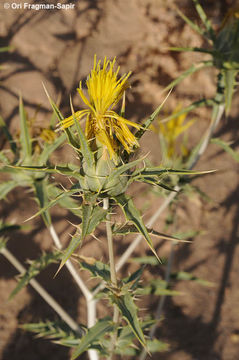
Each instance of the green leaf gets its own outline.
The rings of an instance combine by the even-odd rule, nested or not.
[[[231,107],[233,94],[235,90],[236,82],[236,78],[238,71],[234,70],[224,70],[223,72],[222,70],[223,77],[225,84],[225,105],[226,115],[228,115],[230,111]]]
[[[138,169],[131,175],[136,179],[142,177],[153,177],[157,176],[161,177],[167,175],[190,175],[207,174],[215,171],[216,170],[201,171],[191,170],[187,170],[181,169],[183,170],[171,169],[167,169],[163,168],[160,166],[156,167],[148,168]]]
[[[58,273],[75,250],[80,244],[83,239],[81,235],[75,234],[77,235],[72,236],[72,238],[69,245],[68,246],[66,250],[64,250],[61,263],[55,275],[55,277]]]
[[[10,180],[0,184],[0,200],[4,199],[8,193],[16,187],[19,186],[19,181],[14,180]]]
[[[180,271],[179,272],[171,274],[171,279],[185,281],[193,281],[200,284],[204,286],[212,287],[216,285],[215,284],[206,280],[199,278],[194,275],[188,272]]]
[[[19,102],[19,106],[20,124],[20,128],[21,132],[20,137],[21,146],[23,151],[23,159],[30,158],[32,154],[32,145],[28,127],[27,120],[26,112],[23,104],[22,97],[20,97]]]
[[[64,120],[64,117],[61,113],[57,106],[50,97],[47,91],[45,85],[44,87],[44,83],[43,86],[49,101],[54,112],[54,113],[59,121],[60,122]],[[80,145],[76,138],[69,129],[65,129],[65,132],[67,136],[69,142],[75,149],[79,149]]]
[[[158,260],[154,257],[156,256],[143,256],[141,257],[134,257],[130,259],[130,262],[135,262],[141,264],[146,264],[154,266],[157,266],[158,264]]]
[[[26,272],[20,275],[18,283],[14,290],[10,293],[9,300],[13,298],[19,291],[31,281],[31,279],[35,277],[44,269],[50,264],[52,263],[56,263],[61,257],[61,253],[59,252],[53,252],[55,253],[50,253],[44,254],[39,258],[33,261],[29,261],[30,265]]]
[[[64,323],[59,321],[48,321],[44,322],[34,323],[29,323],[21,325],[19,326],[23,329],[37,334],[37,337],[44,337],[50,339],[59,344],[72,347],[78,345],[80,342],[79,334],[75,332]],[[83,335],[84,333],[84,329],[82,327],[81,331]]]
[[[126,219],[132,222],[143,236],[146,240],[151,250],[154,254],[160,263],[160,260],[153,246],[153,244],[149,235],[146,227],[141,217],[139,212],[135,206],[134,207],[133,201],[129,198],[123,194],[114,198],[116,202],[120,205],[125,215]]]
[[[51,225],[51,219],[50,215],[48,211],[43,209],[49,204],[47,193],[47,186],[48,184],[46,179],[39,179],[41,180],[36,180],[33,182],[33,186],[35,190],[36,198],[37,201],[42,211],[41,215],[47,227]]]
[[[215,51],[202,48],[194,47],[170,47],[169,49],[170,51],[185,52],[199,52],[209,54],[212,56],[215,54]]]
[[[130,275],[122,280],[123,283],[126,284],[130,285],[130,290],[135,290],[138,286],[140,280],[142,276],[143,272],[145,268],[145,266],[141,266],[140,268]]]
[[[0,115],[0,127],[3,131],[6,137],[9,142],[11,150],[16,156],[17,153],[17,146],[15,141],[13,140],[12,136],[9,131],[2,117]]]
[[[10,164],[10,160],[8,158],[4,153],[4,151],[0,151],[0,163],[5,164],[3,165],[7,165]],[[1,167],[0,169],[1,171]]]
[[[123,317],[127,322],[131,328],[137,338],[141,344],[145,347],[146,347],[146,343],[143,332],[140,325],[139,318],[138,320],[137,308],[132,298],[132,294],[128,293],[119,296],[112,293],[111,298],[114,304],[116,304],[120,311]]]
[[[45,143],[44,146],[44,148],[42,152],[39,157],[39,163],[42,164],[46,164],[46,163],[49,158],[49,157],[53,151],[54,151],[64,142],[66,138],[65,134],[62,134],[62,135],[56,138],[53,143],[49,144]]]
[[[213,138],[212,140],[211,138],[211,143],[215,144],[219,146],[229,154],[230,154],[235,161],[239,162],[239,152],[237,152],[232,149],[229,144],[219,138]]]
[[[213,41],[217,40],[216,39],[216,35],[210,21],[206,15],[202,7],[198,1],[199,0],[193,0],[194,4],[199,16],[201,19],[208,33],[209,38]]]
[[[87,332],[81,339],[79,346],[78,345],[72,355],[72,360],[76,359],[79,356],[84,352],[88,350],[95,342],[100,342],[104,337],[107,333],[107,335],[114,330],[115,327],[111,319],[107,318],[103,319],[100,319],[93,327],[89,328]]]
[[[0,47],[0,53],[5,52],[11,51],[13,48],[13,46],[8,46],[6,47]]]
[[[83,241],[86,236],[86,235],[91,234],[104,216],[106,216],[106,212],[101,211],[97,211],[97,214],[95,209],[98,205],[83,203],[82,206],[82,215],[81,234],[79,235],[73,236],[72,240],[71,240],[70,244],[63,254],[62,261],[58,270],[59,271],[74,251],[79,245],[81,241]],[[93,216],[96,215],[98,216]]]
[[[140,352],[140,350],[136,348],[134,343],[135,335],[132,329],[128,324],[127,326],[123,326],[123,327],[118,329],[118,334],[115,347],[115,352],[118,354],[127,356],[131,350],[135,351],[135,355],[139,355],[136,353]],[[140,324],[142,331],[147,330],[153,325],[154,325],[156,321],[154,320],[148,320],[146,321],[140,322]],[[146,342],[147,344],[147,339]]]
[[[103,263],[100,261],[93,261],[90,257],[90,261],[84,261],[88,259],[79,256],[79,262],[81,267],[86,270],[90,271],[93,277],[97,277],[100,278],[106,282],[111,282],[111,280],[110,269],[108,265]]]
[[[40,215],[41,215],[52,207],[59,203],[62,206],[73,212],[73,213],[81,218],[82,216],[82,212],[78,204],[69,196],[79,192],[79,189],[78,184],[74,185],[70,190],[60,191],[56,186],[52,186],[52,184],[47,184],[46,191],[48,195],[48,198],[53,195],[57,196],[53,199],[46,202],[45,206],[27,220],[30,220]]]
[[[76,192],[78,197],[79,197],[83,196],[81,194],[77,194],[81,191],[81,189],[78,184],[72,186],[72,187],[69,191],[67,190],[63,191],[59,188],[53,184],[49,184],[48,189],[48,197],[51,199],[50,202],[51,205],[49,207],[53,206],[53,205],[57,204],[73,213],[75,215],[81,218],[82,216],[82,212],[80,202],[75,199],[72,198],[71,195],[74,195]]]
[[[167,288],[167,283],[165,280],[157,279],[153,279],[147,284],[143,286],[139,286],[136,291],[136,294],[139,295],[146,295],[165,296],[175,296],[182,295],[182,293],[178,291],[172,290]]]
[[[118,167],[114,170],[112,172],[109,176],[107,181],[108,183],[112,181],[114,178],[118,177],[122,174],[124,174],[128,170],[132,168],[138,164],[138,163],[142,162],[143,158],[140,158],[136,160],[125,164]]]
[[[112,230],[113,234],[118,235],[125,235],[133,233],[139,233],[139,231],[137,227],[135,225],[131,224],[125,224],[123,225],[115,223],[112,227]],[[149,234],[156,236],[162,239],[174,241],[191,242],[186,240],[185,241],[182,237],[181,239],[175,236],[170,236],[159,232],[153,229],[146,227]]]
[[[99,224],[106,219],[106,216],[108,212],[102,207],[95,205],[97,206],[94,206],[91,217],[91,221],[89,222],[88,227],[87,234],[89,234],[93,233],[93,232],[98,225]]]
[[[178,77],[169,84],[163,91],[166,92],[168,91],[177,85],[187,77],[198,71],[203,69],[209,67],[213,66],[213,63],[210,59],[209,61],[199,62],[201,63],[194,64],[189,68],[185,71]],[[179,116],[179,112],[177,116]]]
[[[9,224],[4,222],[0,220],[0,234],[8,231],[19,230],[24,229],[24,226],[15,224]]]
[[[200,28],[197,24],[192,21],[184,14],[177,8],[177,12],[182,19],[196,32],[201,35],[203,35],[204,32],[203,29]]]
[[[95,163],[95,161],[93,153],[90,149],[88,140],[86,138],[82,130],[80,125],[75,116],[75,114],[73,108],[72,103],[71,101],[71,106],[72,114],[77,131],[78,136],[80,144],[80,150],[85,161],[88,167],[89,168],[93,167]]]
[[[83,179],[82,175],[80,175],[79,171],[79,167],[72,164],[68,164],[68,166],[53,166],[55,167],[47,166],[16,166],[10,165],[7,167],[12,168],[18,170],[24,170],[36,172],[48,173],[52,174],[52,173],[65,175],[73,177],[79,180],[81,180]],[[70,165],[71,167],[71,168],[69,167]]]
[[[2,252],[4,256],[4,250],[6,246],[7,242],[7,239],[3,237],[0,237],[0,254]]]
[[[158,107],[150,116],[143,124],[140,129],[136,132],[135,137],[138,139],[140,139],[149,128],[152,123],[158,116],[162,108],[169,96],[171,92],[172,91],[170,91],[162,103]]]
[[[163,342],[157,339],[152,339],[154,340],[147,340],[147,346],[150,353],[161,352],[168,351],[169,349],[169,344]]]

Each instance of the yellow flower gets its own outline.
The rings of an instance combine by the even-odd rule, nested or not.
[[[187,115],[188,114],[184,113],[176,117],[164,123],[159,121],[159,123],[160,131],[167,143],[167,154],[169,158],[171,158],[175,155],[176,151],[176,140],[179,136],[181,134],[185,132],[194,122],[194,120],[191,120],[186,123],[185,124],[185,120]],[[180,111],[181,107],[179,104],[175,109],[172,114],[175,114]],[[182,148],[183,152],[186,150]]]
[[[125,74],[117,80],[120,67],[114,72],[115,58],[111,61],[104,59],[103,66],[101,66],[101,61],[97,61],[95,55],[94,62],[94,66],[86,82],[88,94],[88,98],[84,95],[81,81],[78,89],[77,89],[81,98],[88,108],[86,109],[75,112],[75,118],[79,121],[84,118],[86,119],[86,123],[85,132],[87,139],[91,140],[95,139],[108,149],[111,158],[115,156],[117,151],[119,148],[119,142],[123,145],[124,149],[129,153],[131,152],[133,147],[138,145],[137,139],[135,137],[128,128],[129,125],[139,129],[140,125],[134,123],[117,114],[113,109],[122,97],[125,91],[129,86],[128,79],[131,73]],[[74,124],[73,115],[61,121],[61,128],[67,128]]]

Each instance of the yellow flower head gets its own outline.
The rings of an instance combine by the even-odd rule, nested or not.
[[[164,123],[159,121],[159,125],[160,131],[167,143],[167,147],[168,157],[171,158],[175,155],[176,151],[176,141],[179,136],[183,133],[194,123],[193,119],[185,123],[186,118],[187,114],[183,112],[183,114],[176,116],[176,117],[169,120]],[[177,114],[180,110],[182,105],[178,105],[173,112],[172,115]],[[183,152],[185,152],[185,148],[182,147]]]
[[[129,125],[139,129],[140,125],[134,123],[117,114],[113,109],[122,97],[125,91],[129,86],[128,79],[131,73],[125,74],[118,79],[119,67],[114,72],[115,58],[111,61],[104,59],[103,66],[101,66],[101,61],[97,61],[95,55],[94,62],[94,66],[86,82],[88,94],[88,98],[84,95],[81,81],[78,89],[77,89],[80,96],[87,107],[87,109],[78,111],[74,114],[76,119],[79,120],[86,118],[86,124],[85,133],[88,140],[96,139],[108,149],[111,158],[114,157],[119,147],[119,144],[116,139],[122,144],[125,150],[129,153],[131,152],[133,147],[139,145],[135,137],[128,128]],[[72,115],[62,121],[61,126],[63,128],[67,128],[75,123]]]

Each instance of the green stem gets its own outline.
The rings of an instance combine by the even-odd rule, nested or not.
[[[117,281],[115,263],[113,247],[113,240],[111,222],[110,223],[111,217],[109,211],[106,217],[106,229],[108,245],[109,257],[110,267],[111,281],[113,288],[117,288]],[[117,332],[115,331],[111,339],[110,353],[108,359],[108,360],[112,359],[116,341],[117,339]],[[113,322],[117,324],[119,321],[119,312],[118,307],[114,304]],[[109,210],[109,198],[105,198],[103,201],[103,207],[105,210]]]

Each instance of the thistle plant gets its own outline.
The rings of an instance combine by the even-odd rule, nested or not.
[[[29,282],[57,312],[63,322],[44,322],[23,325],[25,329],[36,333],[40,336],[47,337],[64,346],[73,348],[72,359],[77,358],[86,351],[90,360],[102,358],[112,359],[114,355],[138,357],[144,359],[146,354],[165,350],[168,346],[152,336],[163,308],[161,304],[155,320],[150,317],[142,319],[136,303],[137,298],[145,294],[166,296],[178,294],[167,286],[171,278],[201,281],[185,273],[171,275],[171,260],[167,269],[166,279],[152,279],[146,286],[141,284],[145,264],[149,262],[155,266],[161,266],[160,255],[156,250],[151,236],[172,241],[174,245],[180,241],[187,241],[175,236],[161,233],[153,229],[153,225],[162,212],[179,193],[183,186],[182,180],[185,176],[210,172],[198,172],[192,170],[201,155],[205,150],[217,125],[221,118],[225,108],[229,112],[232,97],[236,84],[235,79],[238,72],[236,38],[230,43],[223,44],[223,40],[229,34],[239,31],[230,21],[238,21],[237,17],[228,17],[222,25],[220,32],[216,34],[199,3],[195,0],[194,3],[205,28],[203,30],[183,15],[181,15],[193,29],[207,38],[211,49],[173,49],[198,51],[208,53],[212,58],[198,66],[194,66],[168,86],[168,89],[176,85],[188,75],[203,67],[216,66],[218,70],[218,80],[214,98],[200,100],[185,109],[177,109],[160,124],[161,140],[166,156],[160,166],[151,166],[140,148],[140,140],[145,133],[149,131],[154,120],[158,121],[163,104],[158,107],[150,117],[140,124],[128,120],[125,114],[125,93],[130,87],[130,72],[120,76],[120,68],[116,66],[116,59],[99,61],[95,55],[93,67],[86,81],[86,94],[81,81],[77,90],[85,108],[75,111],[70,100],[71,115],[65,118],[45,88],[55,118],[59,121],[53,134],[52,125],[40,131],[45,141],[43,145],[36,142],[36,134],[30,130],[30,125],[22,99],[19,103],[20,126],[21,134],[18,142],[10,133],[2,118],[0,124],[9,142],[9,149],[0,151],[1,166],[0,171],[8,174],[9,179],[0,185],[1,200],[18,185],[31,190],[39,209],[31,218],[41,215],[57,249],[30,262],[26,271],[8,251],[5,239],[0,242],[0,251],[22,273],[10,297],[14,296]],[[58,273],[63,266],[67,267],[86,299],[87,323],[83,325],[77,324],[35,281],[34,277],[51,263],[60,261]],[[192,119],[185,123],[185,113],[202,105],[212,105],[212,118],[209,128],[198,145],[186,157],[176,156],[176,139],[192,125]],[[158,188],[173,190],[146,225],[140,212],[127,192],[128,187],[136,181]],[[59,204],[76,215],[78,220],[68,245],[64,250],[52,222],[51,208]],[[108,247],[108,258],[102,260],[95,257],[84,257],[81,252],[75,253],[84,243],[85,238],[89,235],[93,236],[96,229],[101,223],[105,223],[105,237]],[[146,241],[153,256],[134,260],[140,264],[136,271],[123,278],[118,273],[143,237]],[[74,163],[52,163],[51,154],[66,142],[73,148],[75,156]],[[128,234],[138,234],[127,250],[122,254],[116,263],[113,237]],[[100,318],[97,314],[97,303],[103,299],[107,300],[112,309],[111,316]],[[71,185],[68,189],[52,181],[51,174],[60,174],[70,181]],[[89,278],[97,279],[97,285],[91,289],[85,283],[78,272],[78,268],[87,272]],[[118,206],[122,210],[125,218],[123,222],[113,221],[112,216]],[[171,189],[170,177],[175,177],[174,187]],[[3,229],[10,231],[9,225],[2,224]],[[172,169],[173,163],[181,168]],[[74,266],[71,259],[74,255]],[[146,351],[141,353],[141,347]]]
[[[142,126],[124,118],[124,94],[129,85],[129,73],[119,77],[119,67],[114,70],[116,59],[112,61],[104,59],[103,65],[95,58],[93,68],[86,83],[88,95],[84,94],[81,82],[78,91],[87,108],[76,112],[71,104],[72,115],[65,119],[56,105],[47,93],[49,100],[55,115],[58,119],[57,132],[64,131],[59,137],[51,139],[51,144],[46,144],[44,150],[35,152],[32,145],[34,140],[30,135],[27,118],[22,101],[19,107],[21,125],[20,148],[18,148],[2,119],[1,124],[10,142],[14,156],[12,161],[7,158],[0,171],[10,173],[15,180],[20,176],[24,176],[25,181],[17,180],[16,185],[28,186],[34,190],[35,197],[40,208],[35,216],[39,215],[43,217],[57,247],[61,251],[61,245],[52,225],[49,209],[58,203],[65,207],[73,208],[74,213],[81,219],[67,248],[63,251],[44,255],[38,260],[33,261],[11,296],[12,297],[40,271],[52,262],[61,259],[59,270],[66,264],[86,298],[88,306],[88,331],[84,327],[80,333],[85,333],[77,341],[77,334],[73,335],[72,345],[75,349],[72,358],[76,358],[83,352],[88,350],[90,359],[99,358],[96,350],[110,358],[116,353],[137,353],[132,342],[133,336],[149,351],[156,351],[162,349],[162,343],[156,339],[152,342],[146,339],[143,332],[153,321],[139,321],[137,306],[134,299],[140,291],[138,285],[143,268],[139,268],[136,272],[124,279],[119,279],[116,272],[113,237],[118,234],[122,235],[139,232],[145,239],[159,264],[160,260],[152,242],[151,235],[170,240],[174,238],[146,227],[138,210],[129,196],[125,193],[129,185],[136,181],[144,182],[160,187],[162,179],[169,174],[186,175],[196,173],[191,171],[170,169],[159,166],[146,167],[143,161],[145,156],[132,159],[141,137],[149,128],[153,120],[157,117],[162,105],[155,112]],[[108,245],[109,265],[94,258],[77,257],[80,267],[88,271],[92,277],[96,277],[102,281],[95,290],[89,290],[75,271],[69,259],[73,253],[82,243],[86,236],[91,234],[102,221],[106,223],[106,233]],[[56,165],[51,163],[49,159],[51,152],[61,145],[65,138],[74,150],[79,164]],[[108,299],[113,308],[113,318],[96,319],[96,294]],[[59,173],[69,178],[74,179],[74,183],[70,189],[61,190],[50,182],[49,174]],[[54,325],[44,324],[43,327],[39,325],[25,326],[44,335],[49,333],[45,330],[50,327],[60,343],[66,345],[70,344]],[[112,223],[111,214],[118,204],[125,215],[125,223]],[[123,103],[119,115],[114,109],[122,98]],[[164,290],[159,281],[156,293]],[[14,187],[13,183],[5,192],[4,197]],[[78,201],[72,199],[72,195],[78,195]],[[134,135],[129,126],[137,130]],[[81,122],[86,121],[84,130]],[[122,340],[127,336],[127,344]],[[121,322],[124,318],[126,325]],[[45,129],[44,134],[50,131]]]

